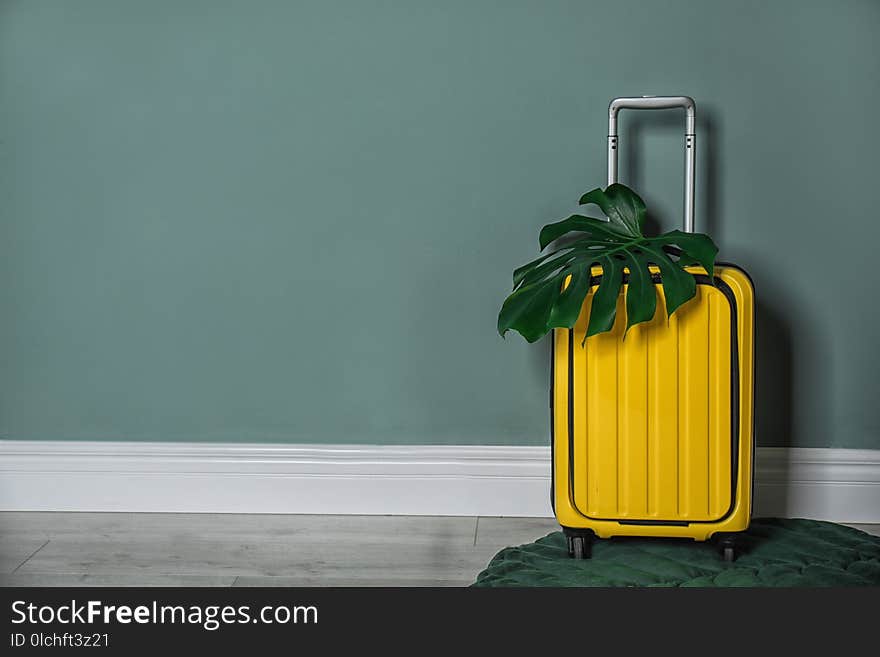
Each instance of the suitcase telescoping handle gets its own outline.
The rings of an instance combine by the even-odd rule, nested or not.
[[[692,98],[685,96],[643,96],[641,97],[623,97],[612,100],[609,106],[608,155],[608,185],[617,182],[618,156],[617,116],[620,109],[661,109],[682,108],[686,110],[685,147],[685,186],[684,209],[684,232],[694,232],[695,167],[695,104]]]

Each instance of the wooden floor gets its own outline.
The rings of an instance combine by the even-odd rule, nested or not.
[[[0,513],[0,586],[467,586],[502,547],[529,542],[559,528],[552,519],[447,517],[85,513],[4,513]],[[857,527],[880,536],[880,524]]]

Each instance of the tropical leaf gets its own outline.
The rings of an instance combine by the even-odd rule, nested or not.
[[[586,337],[610,330],[616,321],[617,299],[626,276],[626,330],[639,323],[651,320],[656,312],[657,296],[651,268],[658,270],[664,292],[667,317],[696,295],[696,283],[693,275],[685,270],[686,266],[700,264],[712,278],[717,247],[707,235],[674,230],[656,237],[643,235],[646,211],[643,200],[624,184],[613,184],[604,189],[595,189],[581,196],[580,205],[597,205],[608,220],[603,220],[577,214],[543,227],[538,238],[542,250],[563,236],[572,236],[573,240],[514,271],[512,292],[504,302],[498,317],[498,331],[503,337],[508,330],[517,330],[528,342],[534,342],[555,328],[572,328],[577,320],[585,298],[593,286],[598,285],[593,297]],[[596,265],[602,272],[598,282],[590,272]]]

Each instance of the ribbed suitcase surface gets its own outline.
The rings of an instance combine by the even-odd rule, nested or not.
[[[571,331],[557,331],[556,367],[567,366],[568,372],[560,374],[567,385],[570,453],[569,474],[574,507],[584,516],[597,520],[694,522],[719,520],[729,513],[732,503],[732,473],[736,473],[737,437],[737,403],[736,308],[723,283],[717,288],[703,275],[695,297],[667,320],[662,286],[658,285],[658,308],[653,321],[632,327],[624,338],[625,312],[623,293],[618,300],[617,321],[612,331],[591,337],[582,348],[593,293],[588,296],[578,322]]]

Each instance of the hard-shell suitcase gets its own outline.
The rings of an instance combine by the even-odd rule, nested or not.
[[[697,295],[668,319],[659,308],[652,321],[633,326],[623,340],[625,322],[624,287],[618,300],[617,320],[612,330],[584,340],[592,300],[602,269],[593,267],[594,281],[574,328],[554,330],[551,383],[552,478],[551,499],[555,515],[567,535],[570,553],[577,559],[588,555],[591,538],[623,536],[689,537],[697,540],[718,539],[725,559],[733,560],[736,533],[747,529],[750,520],[753,483],[753,396],[754,290],[748,274],[734,265],[718,263],[711,281],[703,268],[689,268],[697,280]],[[695,105],[689,97],[616,98],[609,106],[608,184],[617,182],[617,115],[620,109],[685,108],[687,120],[685,139],[685,231],[693,232],[695,153]],[[663,302],[663,285],[658,271],[653,276],[659,299]]]

